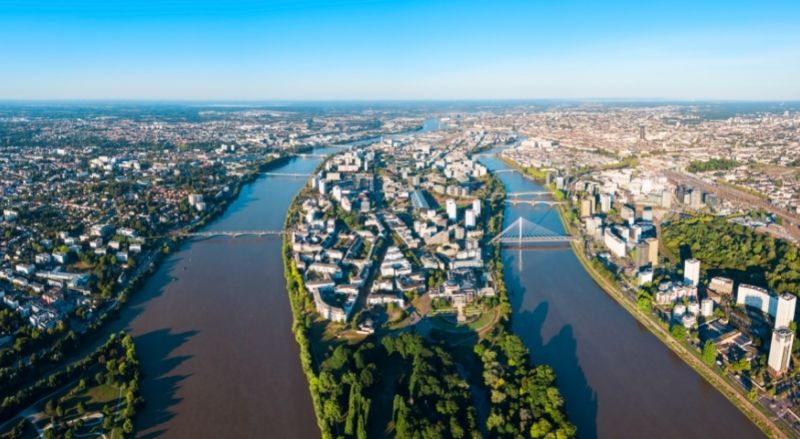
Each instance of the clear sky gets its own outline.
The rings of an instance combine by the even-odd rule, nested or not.
[[[0,0],[0,99],[110,99],[271,100],[619,98],[800,100],[800,0],[782,1],[701,0],[660,2],[644,0],[610,2],[529,0],[437,1],[332,1],[76,0]]]

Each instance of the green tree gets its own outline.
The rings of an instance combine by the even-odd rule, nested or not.
[[[685,327],[683,325],[676,323],[671,326],[670,331],[671,335],[676,339],[680,341],[685,341],[687,334]]]
[[[717,351],[716,346],[712,341],[708,340],[703,346],[702,353],[702,358],[703,362],[710,366],[714,364],[716,360]]]
[[[127,434],[131,434],[133,431],[133,424],[131,420],[132,419],[126,419],[123,424],[123,431]]]

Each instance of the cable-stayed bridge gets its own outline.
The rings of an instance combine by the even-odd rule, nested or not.
[[[520,217],[496,236],[489,242],[494,243],[500,243],[504,245],[519,245],[533,243],[552,243],[571,242],[574,238],[563,233],[556,232],[550,229],[521,217]]]

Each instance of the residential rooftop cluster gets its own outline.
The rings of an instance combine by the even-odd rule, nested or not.
[[[301,195],[302,213],[293,227],[291,241],[294,259],[321,316],[332,321],[350,321],[363,311],[371,317],[360,319],[375,322],[379,317],[375,309],[408,310],[412,301],[424,296],[427,301],[435,300],[440,308],[454,309],[458,321],[465,321],[478,310],[471,304],[478,300],[495,295],[492,277],[485,267],[484,241],[488,213],[482,200],[492,195],[485,186],[489,178],[485,167],[471,158],[471,154],[483,147],[505,142],[504,136],[472,131],[441,130],[433,133],[420,133],[408,136],[389,136],[378,142],[354,148],[330,158],[313,177],[308,188]]]
[[[368,112],[358,115],[318,114],[260,110],[228,110],[175,108],[123,109],[66,108],[42,113],[34,107],[0,108],[0,304],[6,330],[0,334],[0,347],[16,341],[20,329],[33,328],[39,331],[83,330],[117,303],[119,293],[149,269],[162,249],[183,233],[200,226],[223,209],[238,192],[239,187],[274,160],[320,145],[376,137],[383,133],[415,129],[422,123],[419,117]]]

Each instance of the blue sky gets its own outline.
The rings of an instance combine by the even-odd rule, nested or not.
[[[642,1],[594,2],[530,0],[476,1],[217,1],[189,0],[91,1],[0,0],[0,99],[122,99],[271,100],[618,98],[800,100],[800,1]]]

